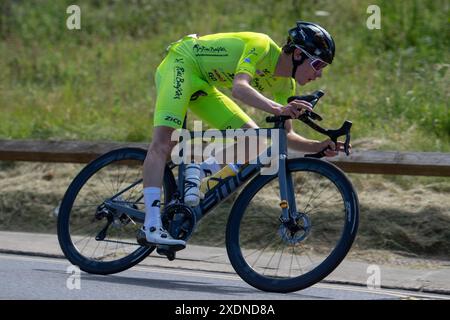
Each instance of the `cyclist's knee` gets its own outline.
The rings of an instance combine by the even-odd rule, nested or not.
[[[172,141],[171,137],[172,133],[175,129],[165,126],[161,126],[154,129],[152,141],[149,148],[148,153],[153,156],[167,157],[170,153],[174,146],[176,145],[177,141]]]

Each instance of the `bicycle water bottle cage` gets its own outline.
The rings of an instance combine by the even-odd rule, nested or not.
[[[324,119],[318,114],[314,112],[310,111],[305,111],[298,119],[316,131],[322,134],[327,136],[336,144],[339,137],[344,136],[345,134],[344,150],[347,156],[350,154],[349,150],[349,146],[351,137],[350,132],[352,126],[352,122],[347,120],[342,125],[339,129],[325,129],[320,126],[312,120],[322,121],[320,120]],[[324,91],[318,90],[309,95],[299,96],[292,96],[288,98],[288,103],[289,103],[295,100],[300,100],[307,101],[312,104],[312,108],[314,108],[321,97],[324,96]],[[265,118],[268,123],[276,123],[275,127],[280,128],[279,123],[283,122],[292,118],[289,116],[273,116]],[[317,153],[313,154],[306,154],[305,157],[321,158],[325,156],[325,151],[330,148],[328,147],[323,150]]]

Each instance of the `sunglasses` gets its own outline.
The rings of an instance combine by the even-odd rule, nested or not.
[[[322,60],[318,58],[313,56],[306,51],[302,48],[298,46],[295,46],[299,49],[311,60],[310,64],[311,66],[315,71],[319,71],[328,65],[328,63],[327,63]]]

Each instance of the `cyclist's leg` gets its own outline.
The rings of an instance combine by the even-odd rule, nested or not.
[[[194,101],[190,102],[189,107],[197,116],[208,123],[212,127],[220,130],[229,129],[239,129],[258,128],[257,124],[231,99],[214,87],[208,85],[201,89],[208,95],[199,97]],[[252,147],[248,142],[249,138],[246,138],[245,162],[249,162],[251,160],[256,158],[258,154],[257,149]],[[220,161],[226,159],[226,153],[230,154],[235,147],[231,146],[216,153],[216,159],[224,164],[227,161]],[[234,162],[236,162],[237,152],[232,152],[235,156]]]
[[[144,187],[161,187],[163,179],[164,168],[168,158],[176,142],[171,141],[172,132],[176,129],[166,126],[158,126],[153,129],[152,141],[148,149],[144,165],[144,173],[143,177],[144,183]]]
[[[173,239],[170,236],[162,227],[159,205],[164,168],[167,160],[176,141],[171,141],[171,135],[174,130],[182,127],[183,121],[192,91],[192,75],[194,71],[192,65],[189,60],[175,53],[169,53],[157,70],[156,75],[157,98],[154,116],[154,129],[152,142],[149,147],[143,168],[144,188],[144,197],[146,212],[144,227],[138,235],[138,241],[142,244],[161,244],[185,246],[185,241],[181,240]]]
[[[149,147],[146,159],[144,163],[144,187],[161,187],[164,167],[172,149],[176,145],[176,141],[171,141],[171,135],[174,130],[182,127],[183,122],[193,89],[192,86],[193,69],[189,60],[175,53],[169,53],[157,69],[155,77],[156,82],[157,96],[153,122],[154,126],[152,142]]]

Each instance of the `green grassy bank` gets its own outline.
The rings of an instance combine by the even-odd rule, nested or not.
[[[335,61],[321,79],[301,88],[301,92],[309,92],[321,88],[328,93],[319,106],[327,126],[337,126],[346,118],[354,122],[354,140],[378,139],[377,149],[449,152],[450,148],[450,120],[448,103],[449,71],[449,39],[448,2],[444,0],[428,1],[421,0],[399,1],[346,0],[328,1],[243,1],[233,0],[199,1],[149,0],[119,1],[80,0],[75,2],[81,9],[81,30],[68,30],[66,26],[67,8],[74,1],[26,0],[3,0],[0,5],[0,138],[72,139],[91,140],[146,141],[151,139],[153,110],[155,99],[154,72],[168,44],[189,33],[204,34],[231,31],[253,31],[267,33],[280,45],[285,41],[287,29],[293,26],[297,19],[317,22],[327,28],[335,38],[337,49]],[[381,30],[369,30],[365,24],[368,18],[367,7],[372,4],[379,5],[381,12]],[[265,115],[244,106],[245,110],[261,123]],[[318,137],[298,124],[297,129],[308,137]]]

